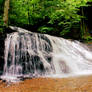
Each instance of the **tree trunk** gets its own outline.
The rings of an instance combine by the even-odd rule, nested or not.
[[[85,22],[85,20],[86,19],[82,18],[81,23],[81,37],[82,39],[86,39],[87,36],[90,36],[88,30],[88,28]],[[82,6],[81,12],[82,16],[85,16],[84,12],[85,14],[85,12],[83,7]]]
[[[84,18],[83,19],[82,17],[81,24],[81,37],[83,40],[85,32],[85,27]],[[84,17],[84,14],[83,7],[81,7],[81,13],[83,17]]]
[[[10,0],[5,0],[4,8],[4,12],[3,19],[5,25],[7,26],[8,24],[8,19],[9,7]]]

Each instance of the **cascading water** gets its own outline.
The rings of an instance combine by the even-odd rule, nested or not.
[[[77,41],[72,41],[66,40],[62,38],[59,38],[51,36],[45,34],[41,34],[29,32],[26,30],[19,28],[12,27],[10,28],[15,29],[19,32],[15,32],[7,35],[7,37],[5,41],[5,58],[4,56],[5,61],[3,75],[0,77],[3,79],[12,81],[17,80],[22,76],[23,77],[38,77],[42,76],[53,77],[63,77],[79,75],[88,74],[92,74],[92,52],[88,50],[88,48],[84,45],[80,43]]]

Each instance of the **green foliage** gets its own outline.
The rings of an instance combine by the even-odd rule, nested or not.
[[[0,0],[0,24],[1,24],[3,12],[3,0]]]
[[[4,31],[3,28],[0,28],[0,33],[2,33]]]
[[[39,7],[40,7],[38,4],[39,0],[13,0],[11,1],[11,5],[10,8],[11,6],[10,11],[10,15],[9,20],[10,18],[10,24],[12,22],[18,24],[24,24],[22,25],[27,24],[33,25],[37,22],[37,18],[38,20],[40,17],[41,16]]]
[[[56,26],[61,26],[62,28],[62,32],[59,33],[62,35],[63,35],[68,32],[69,32],[71,28],[74,24],[78,24],[80,22],[81,18],[80,14],[79,16],[78,14],[79,8],[82,6],[86,6],[87,0],[82,1],[84,0],[68,0],[60,2],[62,1],[60,0],[58,0],[58,5],[56,6],[58,6],[56,10],[51,14],[50,19],[50,23],[52,24],[56,24]]]
[[[4,31],[3,30],[4,25],[2,24],[4,24],[3,19],[1,14],[0,19],[0,33]]]
[[[87,42],[90,41],[92,42],[92,37],[90,36],[86,36],[82,39],[85,39],[83,40]]]
[[[0,33],[3,32],[3,0],[0,0]]]
[[[1,15],[0,18],[0,33],[3,32],[3,20]]]
[[[39,28],[38,31],[42,33],[47,33],[55,30],[54,29],[53,27],[49,27],[43,26]]]
[[[84,16],[81,16],[78,14],[80,7],[87,6],[87,2],[89,1],[91,2],[92,0],[9,0],[11,1],[10,3],[9,20],[9,24],[11,25],[22,26],[22,27],[26,26],[26,25],[30,27],[30,26],[34,26],[35,28],[35,25],[39,25],[37,26],[36,26],[38,31],[42,33],[48,33],[50,32],[52,33],[57,32],[53,29],[60,30],[59,32],[58,30],[58,34],[60,34],[60,36],[64,36],[66,34],[71,31],[71,29],[74,25],[78,25],[80,23],[81,19]],[[51,32],[52,31],[53,31],[55,32]],[[48,26],[49,24],[49,28]]]

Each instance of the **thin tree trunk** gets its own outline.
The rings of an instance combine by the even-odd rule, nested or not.
[[[82,39],[86,39],[87,36],[90,36],[88,30],[88,28],[85,22],[84,17],[81,21],[81,37]],[[83,7],[82,6],[81,13],[82,11],[82,16],[85,16]]]
[[[84,18],[82,18],[81,23],[81,37],[83,40],[85,33],[85,27]],[[82,16],[84,16],[84,11],[82,6],[81,11]]]
[[[30,14],[29,7],[29,3],[28,5],[28,26],[30,23]]]
[[[28,26],[30,23],[30,11],[29,6],[30,8],[29,1],[29,0],[27,2],[28,7],[27,11],[28,17]]]
[[[5,0],[4,8],[4,12],[3,19],[5,25],[8,25],[8,19],[9,7],[10,0]]]

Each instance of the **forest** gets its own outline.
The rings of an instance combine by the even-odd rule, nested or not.
[[[92,41],[92,25],[91,27],[92,16],[91,12],[92,8],[92,0],[0,0],[0,34],[4,34],[4,33],[9,27],[10,26],[16,26],[24,28],[29,30],[33,32],[36,32],[48,34],[52,35],[66,38],[71,39],[75,39],[80,41],[89,42],[87,41]]]

